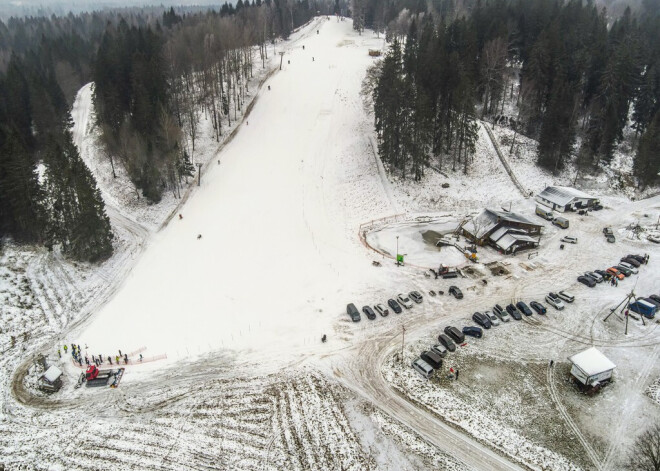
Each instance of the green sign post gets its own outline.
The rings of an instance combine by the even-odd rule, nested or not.
[[[396,258],[397,264],[399,264],[403,265],[404,263],[404,255],[398,254],[397,254]]]

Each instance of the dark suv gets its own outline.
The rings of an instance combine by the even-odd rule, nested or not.
[[[516,307],[512,304],[509,304],[506,308],[507,312],[516,320],[518,321],[522,319],[522,317],[520,313]]]
[[[444,334],[440,334],[438,337],[438,341],[448,350],[451,352],[455,352],[456,350],[456,346],[452,340],[447,336]]]
[[[490,329],[492,325],[492,324],[489,318],[485,315],[479,312],[475,312],[472,317],[472,318],[475,322],[481,326],[486,329]]]
[[[464,343],[465,339],[465,335],[460,330],[455,327],[451,326],[447,326],[444,330],[444,333],[449,336],[452,340],[458,344]]]
[[[389,299],[388,302],[388,304],[393,311],[397,314],[399,314],[403,311],[402,310],[399,304],[393,299]]]
[[[351,303],[347,305],[347,313],[351,318],[353,322],[359,322],[361,319],[359,311],[353,303]]]
[[[451,287],[450,285],[448,292],[452,295],[457,299],[461,299],[463,298],[463,294],[461,290],[456,286],[452,285]]]
[[[532,311],[531,310],[524,302],[521,301],[516,303],[516,307],[524,314],[527,316],[531,316],[532,315]]]

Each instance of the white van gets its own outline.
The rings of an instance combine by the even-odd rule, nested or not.
[[[551,221],[554,219],[554,215],[552,211],[548,208],[543,206],[538,205],[537,204],[535,213],[539,216],[547,220]]]
[[[434,373],[434,369],[425,361],[420,358],[418,358],[412,362],[412,367],[422,376],[427,379],[431,377]]]

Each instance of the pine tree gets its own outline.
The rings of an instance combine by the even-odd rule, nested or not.
[[[640,139],[638,150],[634,162],[634,172],[644,186],[660,181],[660,111],[657,111],[652,121]]]
[[[47,234],[47,245],[60,244],[64,253],[77,260],[95,262],[108,258],[112,253],[112,235],[110,223],[105,211],[103,200],[91,173],[80,157],[77,148],[73,143],[71,134],[67,129],[61,137],[50,137],[45,154],[46,174],[46,186],[49,215]]]

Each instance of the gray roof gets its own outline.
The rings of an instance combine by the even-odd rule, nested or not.
[[[43,376],[45,379],[51,383],[55,382],[62,374],[62,372],[60,369],[53,365],[54,366],[50,366]]]
[[[465,229],[476,237],[479,238],[491,231],[499,222],[513,222],[531,225],[539,227],[540,225],[521,215],[510,212],[498,211],[490,209],[484,209],[477,217],[471,220],[465,225]]]
[[[513,245],[518,242],[530,242],[535,243],[538,241],[530,236],[518,234],[512,234],[508,233],[495,242],[497,246],[501,248],[506,251]]]
[[[560,206],[564,206],[570,203],[575,198],[592,199],[596,199],[596,198],[579,190],[569,187],[553,186],[549,186],[536,196],[542,198]]]

